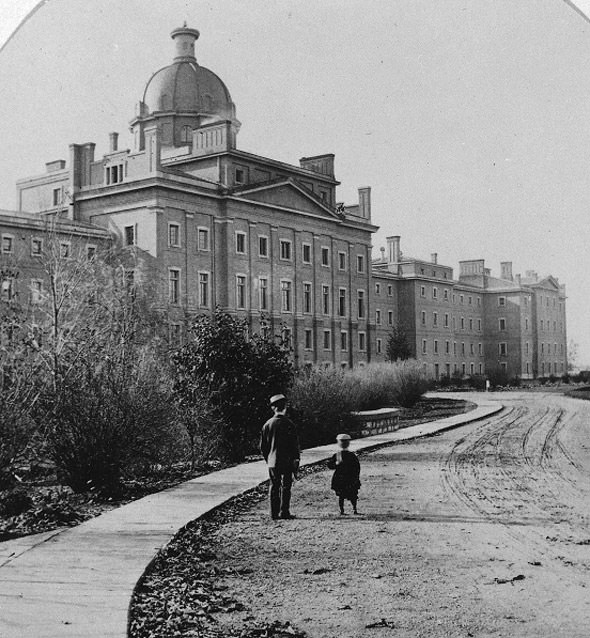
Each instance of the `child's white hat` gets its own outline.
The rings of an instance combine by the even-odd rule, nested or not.
[[[342,433],[344,434],[338,434],[336,438],[337,441],[347,440],[351,440],[351,438],[348,434]]]

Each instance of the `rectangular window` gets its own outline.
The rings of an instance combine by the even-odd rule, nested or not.
[[[472,342],[470,345],[470,354],[473,355],[474,355],[474,345]]]
[[[340,288],[339,291],[338,309],[338,313],[340,317],[346,317],[346,294],[347,292],[345,288]]]
[[[365,269],[365,265],[364,256],[362,255],[357,255],[357,272],[360,273],[364,273]]]
[[[40,302],[42,300],[43,292],[43,280],[31,280],[31,303],[35,304]]]
[[[311,262],[311,245],[309,244],[304,243],[302,246],[302,257],[303,263],[308,264],[312,263]]]
[[[309,282],[303,282],[303,313],[312,313],[312,284]]]
[[[246,277],[243,275],[236,275],[236,307],[239,309],[246,309]]]
[[[481,319],[478,319],[477,322],[477,330],[480,331],[481,331]]]
[[[483,356],[483,345],[484,344],[480,343],[478,345],[478,354],[481,356]]]
[[[470,374],[473,375],[474,375],[475,370],[475,366],[473,362],[471,362],[470,365]]]
[[[426,325],[426,311],[421,311],[421,325]]]
[[[42,254],[43,250],[43,240],[40,238],[32,238],[31,241],[31,254],[34,256],[39,256]]]
[[[60,257],[66,259],[70,257],[70,243],[68,242],[61,242],[60,245]]]
[[[240,168],[235,168],[235,183],[238,184],[243,184],[245,181],[245,173],[244,169]]]
[[[322,247],[321,250],[321,262],[322,266],[329,267],[330,263],[329,248],[327,247]]]
[[[434,340],[434,354],[438,354],[438,340]]]
[[[87,244],[86,249],[86,258],[89,260],[93,260],[96,255],[97,246],[91,244]]]
[[[465,321],[464,317],[461,317],[460,320],[460,326],[463,331],[465,328]]]
[[[502,296],[501,295],[498,299],[498,306],[505,306],[506,304],[506,297]]]
[[[258,252],[259,256],[264,258],[268,257],[268,237],[263,235],[258,235]]]
[[[447,313],[445,313],[444,318],[444,327],[447,328],[449,327],[449,314]]]
[[[381,288],[380,283],[376,283],[375,286],[375,293],[376,295],[380,295],[380,292]]]
[[[457,351],[457,342],[453,342],[453,355],[455,355],[456,357]]]
[[[180,247],[180,226],[175,223],[169,223],[168,228],[168,233],[169,247]]]
[[[125,280],[126,292],[134,301],[136,292],[135,285],[135,274],[134,270],[125,270]]]
[[[530,345],[529,347],[529,342],[526,342],[525,345],[525,351],[526,355],[529,355],[529,351]]]
[[[346,331],[341,331],[341,350],[343,351],[347,351],[348,349],[348,332]]]
[[[426,296],[425,287],[426,286],[420,286],[420,295],[421,297],[425,297]]]
[[[203,228],[199,227],[197,230],[197,247],[199,251],[209,251],[209,228]]]
[[[180,271],[177,269],[169,269],[169,304],[178,304],[180,296]]]
[[[506,329],[506,319],[504,318],[500,318],[499,321],[499,330],[501,331],[505,331]]]
[[[235,232],[235,247],[236,253],[241,254],[246,254],[246,234],[242,232]]]
[[[443,292],[443,298],[446,302],[449,298],[449,293],[448,289],[444,289]]]
[[[472,305],[472,296],[468,296],[468,305]]]
[[[330,315],[330,288],[326,285],[322,285],[322,310],[324,315]]]
[[[450,341],[446,340],[448,341],[445,341],[445,354],[450,354]]]
[[[366,334],[363,332],[359,332],[358,335],[359,351],[365,351],[366,347]]]
[[[438,291],[436,287],[433,287],[432,292],[432,297],[433,299],[437,299],[438,297]]]
[[[199,305],[202,307],[209,307],[209,273],[203,272],[199,272]]]
[[[1,282],[0,293],[0,297],[5,301],[9,301],[13,298],[14,294],[14,280],[11,278],[4,278]]]
[[[393,311],[388,311],[388,325],[391,326],[393,325]]]
[[[327,329],[323,331],[323,349],[326,350],[330,350],[331,348],[331,330]]]
[[[280,259],[285,260],[291,260],[291,253],[292,245],[291,241],[287,240],[280,240]]]
[[[389,296],[393,296],[393,289],[392,285],[388,285],[387,290],[388,297]]]
[[[124,226],[124,237],[125,245],[128,246],[135,245],[136,241],[135,232],[135,225]]]
[[[471,317],[469,320],[469,330],[472,331],[473,331],[473,320]]]
[[[311,329],[305,329],[305,349],[308,350],[312,350],[313,348],[313,333]]]
[[[357,290],[358,310],[358,318],[360,319],[364,319],[366,314],[365,309],[365,293],[363,290],[359,290],[358,292]]]
[[[53,194],[52,202],[53,200],[53,206],[58,206],[62,204],[62,191],[61,187],[59,188],[54,188],[53,191],[52,196]]]
[[[422,341],[422,353],[425,354],[427,353],[427,341],[428,340],[424,339]]]
[[[339,252],[338,255],[338,261],[339,269],[342,270],[346,270],[346,253],[344,252]]]
[[[463,305],[464,303],[464,295],[461,294],[460,297],[460,304]]]
[[[3,235],[2,238],[2,253],[5,254],[11,254],[13,251],[13,237],[9,235]]]
[[[437,312],[433,312],[433,325],[434,327],[438,326],[438,314]]]
[[[268,310],[268,279],[265,277],[259,277],[259,304],[260,310],[265,311],[263,310]]]
[[[382,339],[380,338],[379,337],[376,341],[376,350],[377,354],[381,354],[382,352]]]
[[[292,312],[292,282],[287,280],[281,280],[281,308],[283,312]]]
[[[499,343],[499,355],[504,356],[508,355],[507,354],[507,344],[505,343]]]
[[[376,325],[381,325],[381,310],[377,309],[375,313],[375,321]]]
[[[465,355],[466,351],[465,347],[465,343],[463,341],[461,344],[461,354],[464,355]]]

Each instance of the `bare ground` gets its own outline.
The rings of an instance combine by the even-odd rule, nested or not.
[[[245,611],[214,615],[220,625],[220,635],[232,635],[251,620],[289,622],[315,638],[490,636],[550,638],[588,638],[590,627],[590,403],[551,395],[506,393],[502,398],[508,406],[499,416],[439,436],[392,447],[362,456],[361,516],[338,516],[336,500],[329,489],[330,471],[310,475],[295,485],[293,510],[299,517],[293,521],[270,522],[265,503],[258,503],[212,533],[218,573],[223,575],[216,585],[245,607]]]

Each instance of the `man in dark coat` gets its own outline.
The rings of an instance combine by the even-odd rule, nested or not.
[[[300,456],[299,443],[295,424],[286,416],[287,400],[283,394],[277,394],[270,398],[270,405],[275,415],[265,423],[262,429],[260,441],[260,450],[267,464],[270,478],[269,498],[270,502],[270,511],[272,519],[290,519],[295,518],[290,512],[291,489],[293,478],[299,467]]]

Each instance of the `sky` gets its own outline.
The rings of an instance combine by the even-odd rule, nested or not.
[[[185,21],[202,32],[195,50],[199,63],[215,71],[228,87],[242,123],[238,148],[295,164],[300,157],[334,152],[340,200],[354,204],[359,186],[372,186],[373,220],[380,228],[373,241],[376,256],[387,235],[400,234],[404,254],[424,258],[437,251],[440,262],[458,268],[459,260],[483,258],[496,275],[501,261],[512,261],[515,274],[531,270],[556,276],[567,288],[568,336],[579,345],[578,364],[590,368],[590,306],[586,291],[590,274],[590,23],[564,0],[273,0],[151,0],[46,0],[6,43],[9,18],[15,26],[37,2],[0,0],[0,84],[3,88],[0,103],[0,208],[15,208],[15,180],[44,172],[45,161],[68,157],[68,144],[95,141],[99,155],[107,151],[109,131],[121,132],[120,147],[130,146],[128,126],[151,73],[171,62],[174,50],[168,33]],[[590,0],[576,2],[579,9],[590,14]]]

